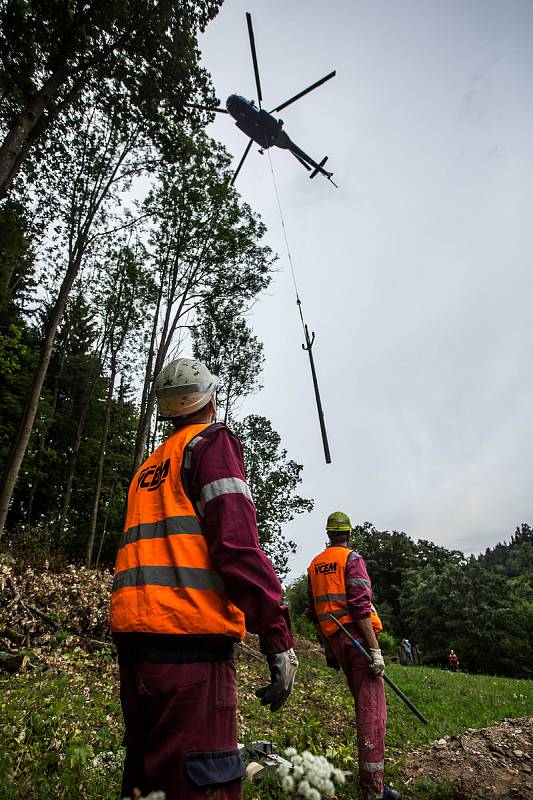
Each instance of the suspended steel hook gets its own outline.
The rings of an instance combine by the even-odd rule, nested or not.
[[[307,324],[304,321],[300,298],[297,296],[297,303],[304,330],[306,343],[301,345],[304,351],[308,352],[311,370],[318,415],[324,451],[326,464],[331,464],[331,458],[324,416],[313,355],[312,347],[315,340],[315,332],[310,336]]]

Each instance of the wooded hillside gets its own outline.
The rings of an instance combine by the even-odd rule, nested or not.
[[[188,4],[155,3],[23,4],[11,0],[0,9],[1,42],[6,55],[0,66],[0,82],[4,95],[0,118],[0,190],[5,198],[0,211],[0,534],[10,550],[38,548],[44,558],[98,564],[112,564],[130,477],[169,430],[156,421],[154,379],[165,363],[179,355],[197,355],[220,377],[219,417],[236,426],[245,440],[258,508],[263,543],[283,577],[293,544],[284,540],[279,522],[310,508],[312,503],[296,495],[302,467],[287,457],[267,418],[237,419],[243,399],[261,386],[262,346],[251,330],[246,315],[252,303],[269,285],[274,256],[264,242],[264,224],[231,186],[230,156],[203,132],[207,116],[197,108],[213,101],[209,77],[199,64],[197,34],[218,11],[219,0],[202,0]]]

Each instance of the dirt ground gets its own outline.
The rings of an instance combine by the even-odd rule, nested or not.
[[[411,751],[406,760],[405,775],[409,776],[407,783],[423,778],[449,782],[453,787],[453,797],[459,800],[479,800],[483,798],[513,798],[517,800],[533,800],[533,716],[506,720],[499,724],[483,729],[469,729],[458,735],[441,739],[428,748]]]

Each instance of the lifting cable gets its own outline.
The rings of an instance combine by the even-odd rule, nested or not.
[[[302,349],[308,352],[320,427],[326,464],[331,463],[331,458],[325,423],[312,349],[315,338],[315,333],[309,334],[308,327],[304,319],[302,305],[298,290],[292,258],[290,249],[276,180],[269,148],[265,148],[268,156],[278,209],[289,263],[295,292],[296,299],[305,339],[305,344],[302,344]]]

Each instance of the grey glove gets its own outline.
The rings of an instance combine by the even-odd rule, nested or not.
[[[271,677],[271,681],[269,685],[256,690],[256,696],[260,698],[263,706],[270,705],[270,712],[278,711],[286,701],[292,692],[296,671],[298,667],[298,660],[292,648],[287,651],[267,656],[267,661],[270,668]]]
[[[382,676],[385,670],[385,665],[383,657],[380,649],[378,647],[377,649],[369,648],[369,653],[372,657],[372,661],[369,666],[373,673],[378,676]]]

